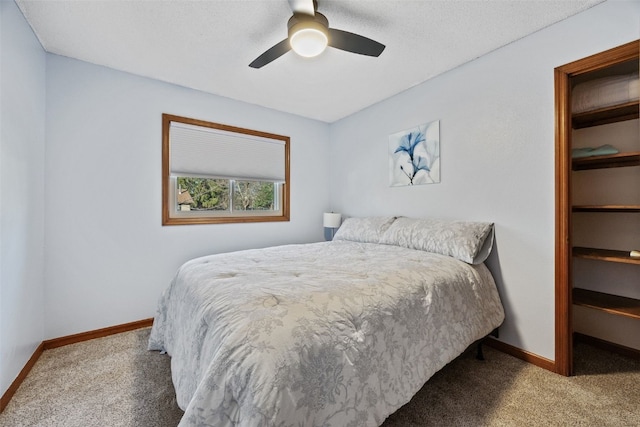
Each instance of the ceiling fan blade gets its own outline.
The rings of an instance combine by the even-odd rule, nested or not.
[[[278,43],[266,51],[248,65],[253,68],[260,68],[264,66],[278,58],[288,52],[291,48],[288,39],[284,39],[284,40]]]
[[[314,16],[316,8],[316,4],[315,0],[288,0],[291,10],[295,13],[299,13]]]
[[[329,46],[342,50],[363,55],[378,57],[385,48],[385,45],[366,37],[345,31],[336,29],[329,29]]]

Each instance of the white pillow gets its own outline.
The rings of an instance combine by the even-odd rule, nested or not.
[[[483,222],[453,221],[430,219],[415,219],[402,217],[396,219],[388,228],[382,237],[379,243],[398,246],[450,256],[470,264],[479,264],[485,261],[492,249],[494,232],[493,223]]]
[[[382,236],[397,217],[364,217],[360,218],[354,217],[346,219],[341,225],[332,240],[346,240],[364,243],[379,243]]]

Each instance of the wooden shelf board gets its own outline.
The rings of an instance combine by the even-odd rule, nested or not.
[[[607,312],[611,314],[619,315],[636,319],[640,319],[640,300],[588,290],[580,288],[573,288],[573,304]]]
[[[574,205],[572,208],[573,212],[621,212],[625,213],[629,212],[633,213],[636,212],[640,212],[640,205]]]
[[[636,264],[640,265],[640,257],[631,257],[628,251],[623,251],[615,250],[580,247],[574,247],[571,254],[575,257],[621,263]]]
[[[639,101],[635,100],[627,103],[586,112],[574,114],[572,117],[572,126],[574,129],[578,129],[612,123],[628,120],[636,119],[640,116]]]
[[[574,171],[620,167],[639,166],[640,164],[640,152],[627,152],[625,153],[620,153],[612,155],[598,156],[574,159],[572,161],[572,168]]]

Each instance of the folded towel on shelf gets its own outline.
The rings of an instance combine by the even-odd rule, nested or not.
[[[572,149],[572,158],[580,158],[607,155],[616,154],[620,151],[610,145],[606,144],[598,147],[590,147],[578,148]]]

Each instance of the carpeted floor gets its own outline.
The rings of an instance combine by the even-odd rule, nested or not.
[[[576,376],[567,378],[551,373],[489,348],[485,350],[486,361],[476,361],[472,352],[465,353],[434,376],[410,402],[386,420],[383,427],[467,426],[640,426],[640,362],[615,355],[584,345],[577,345],[576,350]],[[168,356],[145,350],[150,329],[142,329],[117,335],[45,351],[0,417],[0,426],[13,427],[29,426],[58,427],[175,427],[183,413],[177,406],[170,376],[170,360]]]

